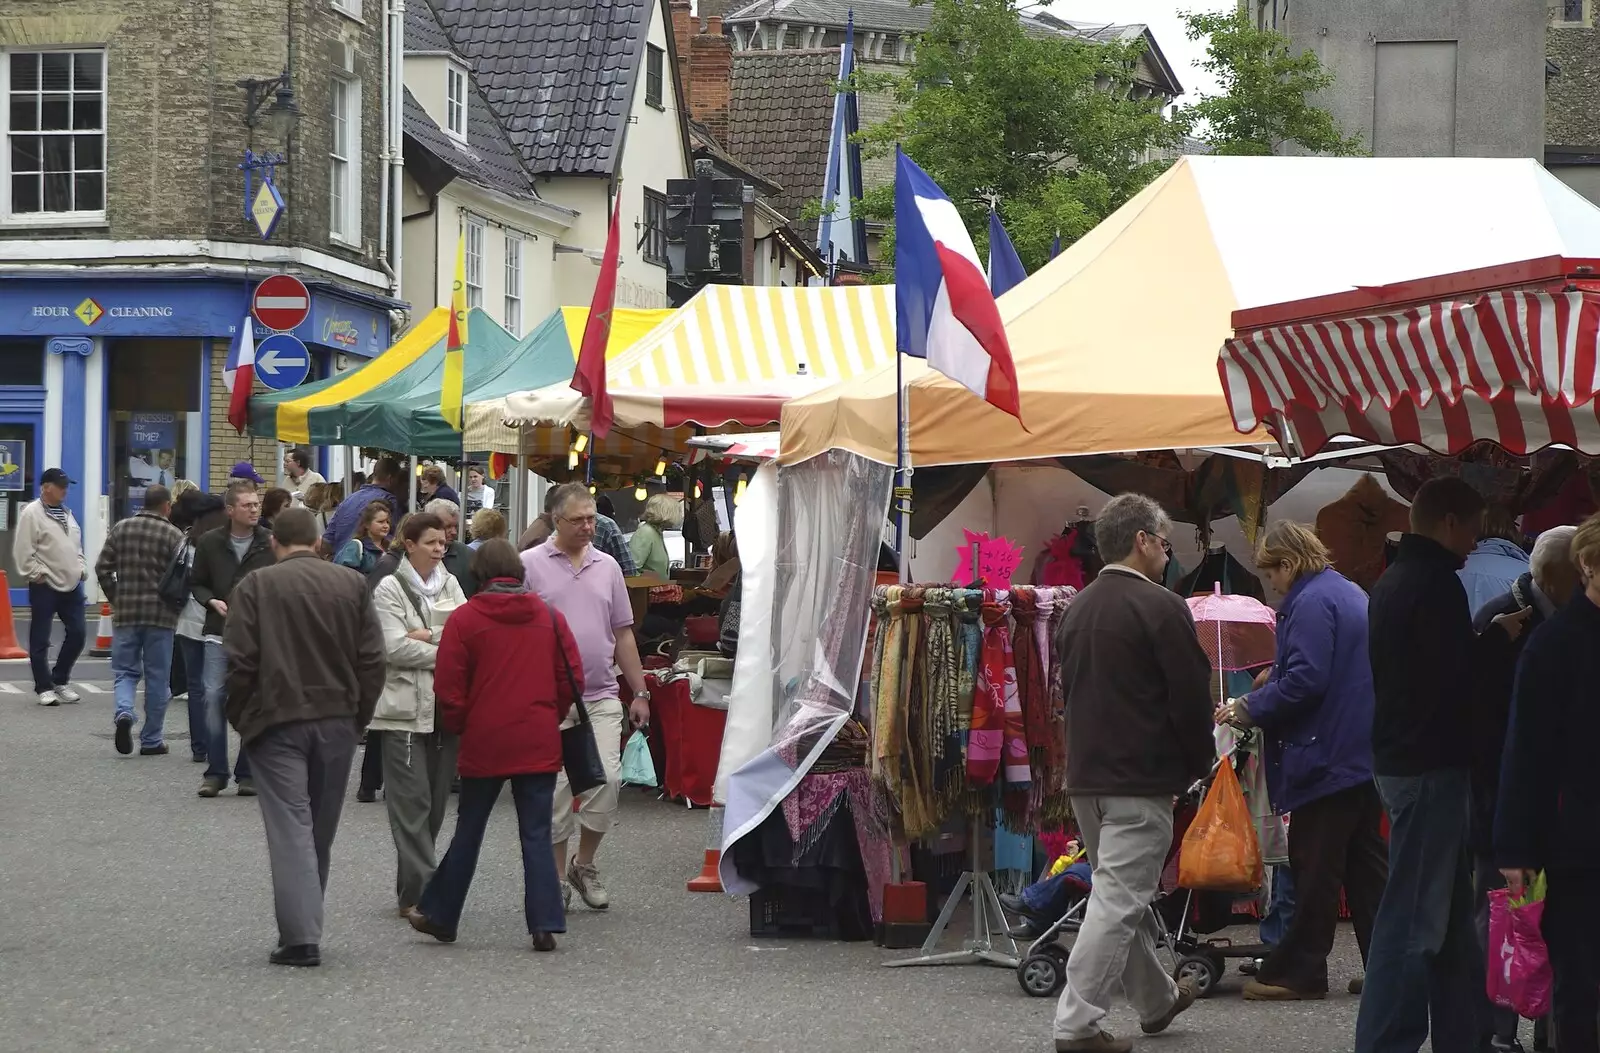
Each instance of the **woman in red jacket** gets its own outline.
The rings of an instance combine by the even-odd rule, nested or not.
[[[579,650],[563,616],[523,587],[523,567],[513,546],[499,539],[484,543],[473,556],[471,570],[487,586],[448,618],[439,644],[434,681],[439,717],[445,728],[460,737],[458,768],[461,778],[457,826],[449,848],[408,919],[414,928],[443,942],[453,942],[491,811],[503,783],[510,780],[518,817],[524,870],[526,920],[536,952],[555,949],[554,933],[565,932],[564,906],[553,850],[551,824],[555,778],[562,765],[560,726],[577,696],[573,686],[584,681]]]

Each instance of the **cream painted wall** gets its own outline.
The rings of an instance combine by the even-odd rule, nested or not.
[[[499,323],[507,326],[506,279],[506,237],[521,239],[521,316],[517,335],[525,335],[561,303],[556,290],[556,261],[552,259],[552,246],[566,237],[567,228],[545,216],[460,181],[448,185],[437,198],[435,212],[405,221],[402,296],[411,303],[413,320],[449,302],[458,242],[469,216],[481,221],[484,228],[482,288],[482,308]],[[409,180],[405,203],[407,216],[424,211],[427,203]]]
[[[442,129],[447,128],[446,85],[446,70],[453,62],[444,55],[422,55],[407,53],[404,65],[404,78],[406,87],[429,117]],[[470,106],[472,93],[468,92]]]

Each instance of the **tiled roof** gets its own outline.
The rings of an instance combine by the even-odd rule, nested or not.
[[[453,53],[454,49],[448,37],[442,29],[428,0],[407,0],[404,15],[404,46],[407,53]]]
[[[735,53],[727,131],[723,144],[729,154],[783,188],[770,197],[772,206],[797,225],[804,206],[821,198],[825,176],[839,59],[838,49],[823,50],[747,51]]]
[[[405,92],[403,113],[405,134],[460,176],[474,183],[510,196],[531,200],[538,198],[531,175],[524,169],[515,149],[500,126],[481,93],[474,92],[468,101],[467,143],[462,143],[442,130],[417,101],[409,90]]]
[[[622,136],[629,114],[654,0],[435,0],[439,18],[459,53],[472,64],[481,87],[520,149],[529,169],[538,174],[611,174],[619,157]]]
[[[731,11],[724,19],[725,25],[763,20],[779,20],[798,25],[823,25],[843,27],[849,13],[853,10],[856,27],[865,30],[920,32],[928,28],[932,15],[932,4],[911,5],[908,0],[757,0]]]
[[[912,4],[911,0],[754,0],[731,11],[724,20],[727,25],[748,25],[760,21],[768,23],[785,22],[793,26],[818,26],[843,28],[852,12],[856,29],[863,31],[915,34],[926,31],[932,23],[933,3]],[[1143,24],[1111,24],[1087,22],[1059,17],[1048,12],[1037,10],[1020,14],[1024,25],[1038,33],[1055,33],[1089,41],[1111,41],[1132,42],[1148,35],[1148,27]],[[1172,94],[1181,94],[1182,88],[1151,33],[1148,38],[1151,64]]]

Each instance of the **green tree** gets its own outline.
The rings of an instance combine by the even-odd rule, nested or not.
[[[888,93],[895,99],[894,116],[861,132],[866,153],[890,155],[897,143],[951,196],[983,252],[987,240],[986,212],[994,199],[1022,260],[1031,271],[1044,263],[1057,233],[1065,244],[1083,234],[1144,186],[1170,163],[1158,155],[1181,138],[1181,128],[1163,115],[1160,97],[1135,98],[1134,81],[1143,43],[1101,43],[1079,40],[1023,22],[1009,0],[932,0],[931,28],[918,39],[914,63],[903,75],[859,72],[856,90]],[[869,189],[862,203],[868,218],[887,220],[893,217],[893,187]],[[879,254],[892,259],[891,244]]]
[[[1350,156],[1364,153],[1359,136],[1347,137],[1329,112],[1307,101],[1307,96],[1329,88],[1335,79],[1311,50],[1293,55],[1289,39],[1275,30],[1258,28],[1243,6],[1229,13],[1183,13],[1190,40],[1207,39],[1207,59],[1200,65],[1218,79],[1222,92],[1179,110],[1178,121],[1200,127],[1215,153],[1226,155],[1271,155],[1290,142],[1311,153]]]

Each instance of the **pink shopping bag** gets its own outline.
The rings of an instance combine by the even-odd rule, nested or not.
[[[1520,899],[1512,899],[1508,890],[1491,890],[1487,971],[1487,994],[1496,1005],[1512,1009],[1523,1018],[1538,1019],[1550,1013],[1553,975],[1541,929],[1545,890],[1545,878],[1542,872]]]

